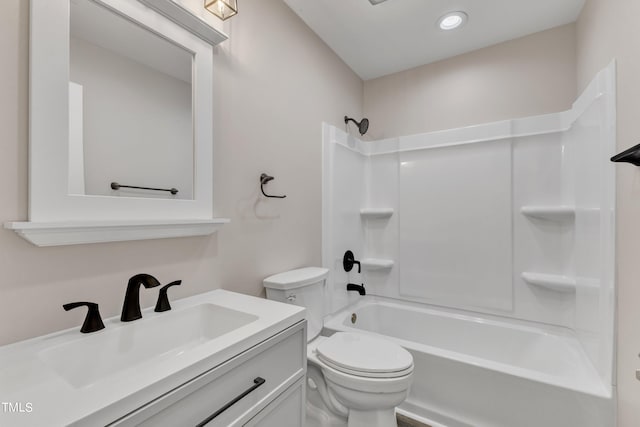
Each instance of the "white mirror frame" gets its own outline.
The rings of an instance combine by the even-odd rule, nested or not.
[[[70,0],[31,0],[30,33],[30,81],[29,222],[6,223],[5,227],[14,230],[37,245],[54,245],[209,234],[228,219],[213,219],[213,81],[213,54],[211,45],[155,11],[137,1],[127,0],[92,0],[193,53],[194,179],[194,200],[98,196],[68,194],[69,138],[69,74]],[[61,235],[72,229],[71,237]],[[88,236],[78,235],[84,228]]]

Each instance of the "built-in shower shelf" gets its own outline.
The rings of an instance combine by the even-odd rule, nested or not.
[[[394,212],[394,208],[364,208],[360,210],[360,214],[363,219],[387,219],[392,216]]]
[[[574,219],[576,210],[575,207],[566,205],[528,205],[526,206],[522,206],[521,211],[522,214],[529,217],[554,221],[569,221]]]
[[[522,275],[523,280],[529,284],[557,292],[566,293],[575,293],[576,287],[576,279],[569,276],[537,273],[527,272],[523,272]]]
[[[391,269],[394,264],[394,260],[384,259],[371,258],[361,259],[361,265],[363,269],[368,270],[380,270]]]

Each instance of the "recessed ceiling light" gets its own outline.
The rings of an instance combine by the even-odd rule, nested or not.
[[[469,17],[465,12],[457,11],[448,13],[442,16],[437,22],[440,29],[445,30],[452,30],[460,27],[464,25]]]

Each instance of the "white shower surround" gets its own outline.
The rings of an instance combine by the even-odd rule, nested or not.
[[[608,160],[615,152],[615,63],[601,71],[569,111],[371,142],[361,141],[330,125],[323,125],[323,265],[329,269],[330,306],[334,313],[360,298],[344,289],[347,282],[364,282],[369,294],[457,310],[462,314],[479,313],[563,327],[580,342],[587,360],[592,364],[609,396],[613,396],[614,295],[614,238],[615,178],[613,165]],[[363,269],[362,276],[342,270],[342,254],[350,248],[358,258],[393,261],[387,268]],[[440,281],[426,278],[440,267]],[[432,203],[454,193],[456,197],[436,205]],[[437,224],[459,224],[452,232]],[[406,171],[403,161],[418,169],[418,173]],[[498,188],[487,199],[484,191]],[[414,236],[414,248],[405,241]],[[414,256],[427,251],[432,257]],[[481,270],[487,259],[492,267]],[[462,253],[462,258],[452,259],[455,253]],[[469,280],[478,270],[478,280]],[[429,194],[426,200],[415,196]],[[417,382],[431,380],[418,377]],[[431,257],[439,262],[430,264]]]

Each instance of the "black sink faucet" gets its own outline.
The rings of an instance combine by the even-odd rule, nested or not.
[[[146,288],[152,288],[160,285],[160,282],[152,276],[148,274],[137,274],[129,279],[126,292],[121,317],[121,321],[126,322],[135,320],[142,317],[139,298],[139,288],[141,284]]]

